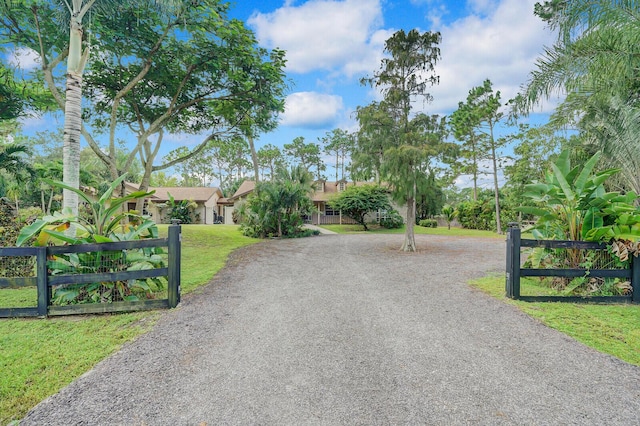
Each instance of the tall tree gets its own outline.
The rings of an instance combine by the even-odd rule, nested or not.
[[[284,71],[284,52],[278,50],[268,51],[258,46],[255,36],[241,21],[227,18],[227,5],[215,0],[204,0],[198,3],[185,0],[180,11],[166,24],[151,12],[138,17],[126,11],[111,16],[103,33],[107,33],[121,46],[100,62],[95,62],[87,82],[95,93],[97,115],[93,123],[98,124],[105,119],[112,136],[118,123],[124,123],[135,130],[138,144],[136,148],[146,169],[140,186],[145,190],[151,172],[166,169],[197,154],[215,140],[231,140],[235,137],[255,136],[258,131],[273,129],[275,115],[283,109]],[[165,131],[203,135],[200,143],[186,155],[160,165],[154,164]],[[136,28],[134,36],[122,37],[123,28]],[[247,166],[242,154],[235,165],[243,170]],[[105,74],[103,69],[112,69],[116,72]],[[134,53],[136,61],[128,59]]]
[[[459,134],[470,136],[475,133],[474,140],[479,141],[479,158],[489,160],[491,164],[491,173],[493,180],[496,224],[497,233],[502,233],[501,215],[499,199],[499,183],[498,176],[500,161],[499,149],[518,136],[518,134],[500,137],[496,134],[497,126],[502,122],[506,121],[507,117],[501,110],[502,105],[500,91],[494,92],[491,81],[487,78],[482,85],[472,88],[469,92],[466,103],[460,105],[458,110],[461,114],[456,121],[456,129]]]
[[[406,227],[405,238],[402,247],[403,251],[416,251],[414,229],[419,176],[424,173],[428,158],[433,154],[425,136],[434,120],[424,115],[411,119],[412,105],[412,98],[421,97],[426,101],[431,101],[432,97],[427,91],[428,87],[438,83],[440,78],[435,74],[435,65],[440,56],[440,50],[437,46],[441,40],[441,33],[433,32],[421,33],[415,29],[406,33],[401,29],[385,42],[385,53],[391,56],[383,59],[380,68],[372,77],[362,79],[362,84],[369,84],[380,89],[384,98],[384,106],[391,114],[395,137],[389,140],[390,146],[385,147],[380,168],[382,178],[391,184],[393,193],[396,198],[402,198],[407,205]]]
[[[267,144],[260,148],[257,153],[258,161],[263,181],[268,175],[269,180],[273,180],[275,177],[276,170],[285,166],[285,162],[284,157],[281,151],[278,147],[271,144]]]
[[[350,156],[353,149],[354,140],[353,135],[342,129],[335,129],[330,132],[327,132],[324,137],[320,140],[324,148],[324,152],[329,155],[335,156],[335,180],[337,181],[346,179],[345,171],[348,169],[347,160]]]
[[[472,122],[471,113],[471,105],[459,102],[457,111],[456,109],[449,119],[450,126],[456,139],[461,142],[461,147],[458,160],[454,166],[456,173],[467,174],[471,174],[473,185],[473,200],[478,201],[478,181],[481,171],[479,166],[483,156],[481,150],[483,134],[477,132],[475,128],[469,124]]]
[[[305,143],[304,138],[302,137],[296,137],[292,142],[283,146],[283,151],[286,156],[290,158],[292,164],[299,164],[311,171],[315,169],[315,174],[317,179],[322,179],[322,172],[327,168],[322,161],[321,152],[319,146],[313,143]]]
[[[601,150],[603,154],[602,167],[619,167],[623,170],[619,177],[622,188],[640,191],[640,182],[637,171],[639,166],[640,146],[637,137],[640,108],[638,101],[640,90],[640,8],[636,0],[581,0],[561,1],[556,0],[536,3],[535,13],[549,25],[550,29],[558,32],[557,40],[536,63],[536,68],[521,91],[521,96],[514,107],[520,112],[529,112],[540,102],[559,92],[568,94],[556,111],[554,121],[562,126],[570,126],[579,130],[585,142],[595,146],[591,151]]]
[[[81,106],[84,69],[89,57],[90,38],[85,34],[84,19],[90,12],[98,15],[108,13],[121,3],[107,0],[65,0],[61,2],[53,0],[4,1],[0,5],[0,11],[4,18],[0,23],[3,35],[12,43],[30,48],[39,53],[41,65],[49,88],[58,104],[65,112],[64,129],[63,163],[64,167],[63,180],[66,184],[74,188],[79,188],[80,164],[80,141],[82,129],[82,110]],[[54,69],[66,60],[66,89],[64,97],[55,85]],[[74,213],[78,213],[78,194],[65,189],[63,193],[63,207],[68,208]],[[66,29],[67,37],[62,37],[60,32]],[[134,7],[135,0],[129,4]],[[40,33],[45,28],[47,33]]]
[[[87,101],[92,105],[84,113],[93,130],[108,132],[109,138],[106,151],[100,147],[87,126],[82,126],[82,134],[101,160],[107,164],[114,180],[138,157],[144,168],[141,187],[146,188],[152,172],[168,168],[187,158],[178,158],[168,163],[158,165],[154,162],[167,132],[180,132],[200,135],[200,144],[188,154],[194,155],[206,146],[209,141],[236,132],[247,134],[248,130],[256,131],[274,127],[274,115],[283,109],[284,71],[284,52],[278,50],[268,51],[259,47],[255,35],[239,21],[227,18],[228,6],[217,0],[175,0],[175,6],[160,13],[149,1],[125,2],[112,2],[116,7],[107,14],[93,14],[91,44],[96,53],[85,76]],[[56,36],[58,26],[52,25],[54,12],[46,1],[43,7],[33,7],[29,14],[17,7],[16,18],[3,21],[16,36],[15,40],[40,52],[43,66],[42,71],[52,93],[62,108],[65,100],[56,87],[56,66],[70,56],[67,42]],[[137,142],[123,168],[119,166],[116,157],[116,132],[119,128],[133,131]]]

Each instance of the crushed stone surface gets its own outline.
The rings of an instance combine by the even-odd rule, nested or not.
[[[403,235],[324,235],[312,238],[270,241],[239,249],[209,285],[186,297],[177,309],[166,312],[151,331],[128,344],[74,382],[30,411],[20,425],[611,425],[640,425],[640,369],[587,347],[525,315],[516,308],[468,287],[467,281],[493,272],[503,273],[505,266],[505,241],[489,239],[416,235],[419,253],[400,253]]]

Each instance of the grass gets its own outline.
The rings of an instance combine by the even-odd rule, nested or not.
[[[610,305],[559,303],[533,303],[509,300],[505,296],[505,276],[490,276],[470,282],[470,284],[503,301],[514,304],[521,310],[552,328],[556,329],[570,336],[580,342],[601,352],[612,355],[631,364],[640,366],[640,305]],[[536,285],[535,281],[523,279],[521,283],[522,294],[537,295],[549,295],[553,290],[543,286]]]
[[[55,393],[126,343],[148,330],[162,313],[159,311],[120,314],[60,317],[45,319],[5,319],[0,321],[0,425],[5,425],[24,416],[29,409],[48,396]],[[217,226],[186,225],[182,227],[182,260],[181,269],[183,294],[189,293],[207,283],[224,264],[230,252],[235,249],[259,241],[241,236],[237,226],[215,225]],[[32,289],[20,290],[2,289],[0,293],[0,306],[35,306],[35,293]],[[160,234],[166,236],[167,226],[160,226]]]
[[[500,235],[492,231],[486,231],[466,229],[454,227],[447,229],[446,227],[428,228],[415,225],[414,230],[415,234],[458,236],[472,237],[495,238],[505,239],[505,234]],[[365,233],[361,225],[322,225],[321,227],[340,234],[344,234]],[[387,229],[377,225],[368,225],[369,229],[366,233],[379,233],[402,234],[406,231],[404,227],[396,229]]]
[[[55,393],[127,342],[147,331],[162,313],[151,312],[42,319],[18,319],[0,320],[0,426],[19,419],[33,406],[48,396]],[[473,281],[472,285],[508,303],[512,303],[531,316],[587,345],[636,365],[640,365],[640,305],[593,305],[554,303],[529,303],[508,300],[504,295],[504,277],[493,276]],[[235,249],[258,241],[242,236],[235,226],[187,226],[183,227],[182,266],[182,293],[189,293],[206,284],[224,264],[230,252]],[[505,237],[488,231],[438,228],[424,228],[416,226],[416,234],[451,235],[498,238]],[[20,305],[31,305],[35,293],[19,295],[16,290],[0,290],[1,304],[10,299]],[[521,285],[523,294],[544,295],[553,290],[536,285],[534,281],[524,280]],[[345,224],[324,227],[342,233],[361,233],[360,229]],[[370,232],[388,232],[401,233],[405,230],[374,229]],[[160,232],[166,236],[166,225]]]

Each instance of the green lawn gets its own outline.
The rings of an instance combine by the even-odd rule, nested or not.
[[[127,342],[148,330],[162,312],[140,312],[123,314],[58,317],[46,319],[0,319],[0,426],[24,416],[29,409],[48,396],[56,392]],[[207,283],[224,264],[230,252],[235,249],[259,241],[242,236],[237,226],[217,225],[213,226],[187,225],[182,227],[182,293],[188,293]],[[0,293],[0,306],[35,306],[35,290],[14,290],[2,289]],[[167,226],[160,226],[161,235],[166,235]]]
[[[478,280],[474,280],[470,284],[505,302],[513,304],[529,315],[538,319],[549,327],[556,329],[597,350],[614,356],[632,364],[640,365],[640,305],[605,305],[561,303],[532,303],[510,300],[505,297],[505,276],[490,276]],[[534,280],[522,279],[521,284],[521,290],[523,294],[534,295],[545,295],[554,294],[552,290],[547,287],[536,285]]]
[[[148,330],[162,312],[140,312],[135,313],[73,317],[59,317],[47,319],[18,319],[0,320],[0,426],[19,419],[33,406],[66,385],[127,342]],[[592,347],[636,365],[640,365],[640,306],[618,305],[594,305],[514,302],[504,297],[504,277],[492,276],[470,283],[507,303],[513,303],[526,313]],[[259,241],[242,236],[236,226],[188,226],[183,226],[182,285],[183,293],[192,292],[207,282],[223,266],[231,250]],[[416,233],[499,238],[505,237],[491,232],[456,229],[416,227]],[[547,294],[550,290],[523,279],[522,289],[525,294]],[[326,226],[327,229],[358,233],[362,232],[344,225]],[[25,293],[28,301],[34,296]],[[160,231],[166,235],[166,225]],[[390,232],[377,229],[370,232]],[[25,302],[17,296],[19,305]],[[393,230],[398,234],[404,230]]]
[[[416,225],[414,228],[414,234],[442,235],[493,238],[505,238],[504,234],[500,235],[492,231],[473,230],[453,227],[450,230],[445,227],[429,228],[423,227]],[[402,234],[406,231],[404,227],[397,229],[386,229],[378,225],[368,225],[369,231],[364,231],[362,226],[358,225],[323,225],[320,227],[342,234],[381,233]]]

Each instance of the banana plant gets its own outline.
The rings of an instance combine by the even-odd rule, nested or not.
[[[617,173],[620,169],[608,169],[594,174],[593,171],[601,155],[600,151],[595,154],[580,169],[580,166],[571,167],[569,151],[563,151],[556,162],[545,175],[545,182],[527,185],[524,196],[535,202],[538,206],[524,206],[517,209],[522,212],[535,215],[539,218],[534,228],[540,232],[548,238],[571,240],[585,240],[592,230],[603,226],[606,214],[602,209],[618,198],[620,194],[616,192],[606,192],[603,183],[611,176]]]
[[[112,198],[113,193],[127,176],[123,174],[111,184],[98,200],[94,201],[83,192],[67,185],[63,182],[44,179],[48,184],[60,187],[76,193],[87,207],[87,215],[74,215],[70,209],[64,209],[60,212],[55,212],[51,215],[47,215],[22,229],[17,240],[17,245],[20,246],[32,238],[36,237],[35,245],[45,245],[54,239],[71,244],[110,242],[118,235],[117,231],[129,232],[134,229],[133,234],[129,235],[127,239],[134,239],[155,225],[155,223],[142,217],[136,213],[122,211],[122,206],[130,200],[134,200],[152,195],[154,192],[137,191],[120,198]],[[133,228],[128,224],[123,224],[123,219],[133,217],[142,220],[142,225]],[[63,231],[67,230],[73,223],[77,229],[76,235],[66,235]]]
[[[86,215],[74,215],[68,209],[45,216],[22,229],[17,240],[18,247],[34,239],[33,244],[37,246],[52,244],[82,244],[137,240],[143,238],[158,238],[157,226],[153,221],[134,212],[124,212],[121,207],[129,201],[149,196],[154,192],[137,191],[120,198],[111,198],[114,192],[126,177],[124,175],[114,181],[96,202],[84,193],[61,182],[47,180],[49,184],[74,191],[86,206]],[[159,247],[132,250],[106,251],[61,254],[48,259],[48,268],[51,275],[132,271],[164,267],[163,249]],[[152,297],[154,292],[163,289],[164,285],[160,278],[148,278],[132,280],[64,285],[54,289],[53,301],[60,304],[98,302],[110,302],[122,300],[138,300],[139,296]],[[67,235],[64,231],[73,226],[76,230],[75,235]]]

